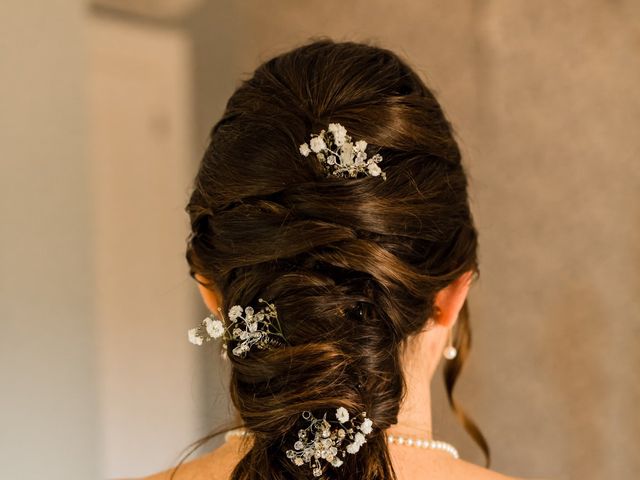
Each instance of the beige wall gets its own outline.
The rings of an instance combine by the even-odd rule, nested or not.
[[[94,14],[90,20],[88,85],[89,89],[91,179],[95,235],[93,246],[96,281],[95,301],[100,402],[99,415],[103,442],[104,472],[107,477],[144,474],[169,463],[200,431],[199,400],[202,396],[197,353],[186,340],[186,330],[199,321],[197,290],[188,275],[184,255],[188,221],[184,208],[188,199],[188,187],[193,175],[192,77],[191,44],[184,33],[148,25],[142,26]]]
[[[204,313],[183,261],[186,218],[182,210],[195,165],[206,144],[206,136],[236,85],[261,61],[319,34],[337,39],[371,40],[405,55],[435,90],[456,128],[470,174],[472,206],[480,232],[481,280],[470,293],[474,339],[472,354],[459,384],[458,396],[489,438],[496,470],[523,477],[600,479],[640,477],[640,418],[636,406],[640,401],[640,140],[636,132],[640,117],[640,101],[634,90],[640,82],[640,3],[633,1],[534,2],[499,0],[304,2],[261,1],[184,3],[187,7],[167,10],[167,2],[145,1],[129,12],[125,1],[105,0],[89,11],[72,2],[48,2],[46,7],[9,1],[3,43],[2,129],[0,313],[2,317],[0,372],[8,393],[0,397],[0,464],[14,473],[37,451],[45,457],[22,477],[86,478],[137,475],[167,467],[187,443],[229,416],[224,369],[217,358],[186,343],[185,331]],[[438,378],[434,406],[436,435],[457,445],[464,458],[481,463],[481,455],[447,410]],[[83,21],[91,20],[90,35],[85,38]],[[87,39],[91,61],[82,58]],[[87,102],[77,93],[88,87]]]
[[[8,479],[34,479],[61,480],[98,478],[100,469],[97,411],[97,383],[93,316],[94,310],[95,283],[91,243],[93,238],[91,196],[86,158],[87,133],[84,94],[85,44],[84,3],[68,1],[31,2],[23,0],[3,0],[0,4],[2,27],[0,41],[0,477]]]

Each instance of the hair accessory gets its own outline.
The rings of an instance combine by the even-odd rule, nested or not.
[[[294,443],[294,448],[286,451],[287,456],[296,466],[301,466],[307,463],[312,469],[313,476],[322,477],[323,467],[319,460],[323,460],[335,467],[341,466],[344,462],[340,457],[345,458],[347,453],[355,454],[366,441],[365,436],[372,431],[372,421],[366,417],[366,412],[362,412],[351,420],[347,409],[339,406],[335,411],[335,420],[328,421],[326,411],[321,419],[317,418],[309,411],[302,412],[302,417],[309,422],[308,427],[298,430],[298,440]],[[363,418],[356,427],[355,419],[360,417]],[[342,447],[343,442],[350,440],[346,447]]]
[[[199,326],[188,330],[188,338],[190,342],[196,345],[202,345],[204,341],[208,341],[212,338],[218,338],[222,336],[224,332],[224,327],[222,321],[212,314],[211,314],[204,318]]]
[[[211,314],[204,319],[199,326],[188,330],[188,340],[195,345],[202,345],[204,341],[222,337],[224,341],[223,348],[227,349],[227,341],[232,340],[238,342],[231,352],[235,355],[244,358],[249,350],[253,347],[263,350],[268,348],[272,345],[280,346],[285,340],[281,330],[275,305],[259,297],[258,301],[267,304],[255,313],[252,306],[243,307],[239,305],[232,306],[228,311],[229,325],[225,326],[222,320]],[[222,313],[221,309],[217,309]]]
[[[380,176],[386,181],[386,175],[377,164],[384,158],[379,153],[368,159],[366,153],[367,141],[359,140],[353,143],[344,126],[339,123],[329,123],[327,131],[323,129],[319,134],[311,134],[309,145],[305,142],[299,146],[300,153],[306,157],[313,151],[318,159],[324,164],[329,175],[344,177],[357,177],[359,172],[374,176]]]

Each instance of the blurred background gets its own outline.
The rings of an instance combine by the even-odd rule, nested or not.
[[[2,0],[0,119],[0,477],[10,479],[81,479],[143,476],[172,466],[189,443],[230,418],[225,369],[214,348],[198,349],[187,342],[186,332],[206,315],[183,256],[189,225],[184,208],[207,135],[235,87],[262,61],[323,34],[337,40],[371,41],[405,56],[435,92],[456,129],[470,177],[472,208],[480,234],[481,278],[469,295],[474,334],[472,352],[457,389],[458,397],[489,439],[496,471],[523,477],[594,479],[640,477],[640,142],[640,2],[633,0],[535,1],[516,0],[310,1],[116,0],[60,1]],[[482,455],[447,409],[440,376],[434,380],[435,436],[456,444],[466,460],[482,463]]]

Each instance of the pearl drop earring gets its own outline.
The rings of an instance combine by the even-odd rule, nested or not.
[[[457,349],[453,346],[452,339],[452,331],[453,327],[449,329],[448,338],[448,343],[443,352],[443,356],[448,360],[450,360],[454,359],[457,355]]]

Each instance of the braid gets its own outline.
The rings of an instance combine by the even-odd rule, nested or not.
[[[185,253],[193,276],[196,272],[212,282],[222,294],[224,311],[235,305],[252,305],[261,297],[275,303],[286,345],[251,352],[245,357],[229,356],[231,367],[230,396],[254,442],[232,473],[232,480],[313,478],[310,471],[292,463],[286,453],[298,439],[303,420],[300,413],[307,411],[319,418],[341,406],[353,415],[365,411],[373,426],[360,453],[346,456],[342,467],[327,466],[322,478],[396,479],[383,431],[396,423],[405,388],[400,353],[405,341],[423,329],[432,312],[436,293],[469,269],[477,270],[477,235],[469,209],[466,176],[452,130],[433,94],[403,60],[388,50],[360,43],[318,40],[267,61],[232,94],[222,118],[211,130],[211,140],[197,173],[188,207],[192,230]],[[355,138],[365,138],[373,153],[381,155],[386,178],[327,178],[321,164],[301,154],[300,143],[332,121],[346,125]],[[451,390],[458,371],[448,376]],[[204,438],[203,442],[226,430],[221,429]]]

